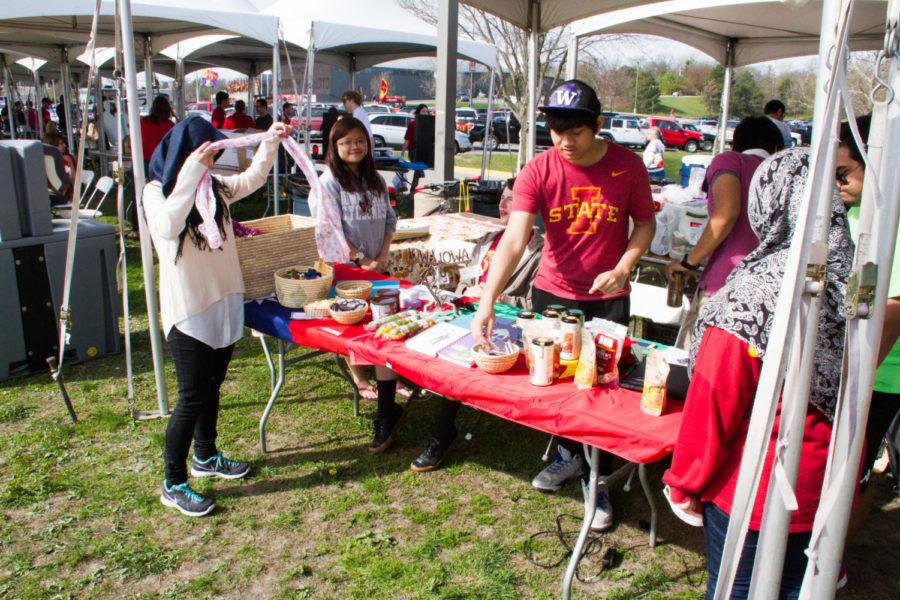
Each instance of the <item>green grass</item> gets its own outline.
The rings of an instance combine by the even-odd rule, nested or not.
[[[677,117],[683,117],[687,118],[700,117],[708,114],[708,110],[701,96],[660,96],[656,112],[660,114],[668,115],[673,107]]]
[[[197,488],[216,497],[217,509],[210,517],[192,521],[159,505],[165,420],[134,422],[128,416],[122,355],[65,367],[66,381],[81,422],[69,424],[55,384],[45,374],[0,382],[0,598],[182,599],[187,598],[366,599],[557,599],[564,567],[543,569],[525,560],[525,542],[536,532],[554,530],[557,514],[577,515],[583,503],[576,482],[554,495],[537,494],[528,483],[539,467],[547,435],[463,408],[458,423],[460,432],[473,432],[471,442],[459,437],[441,471],[414,475],[407,468],[427,437],[440,405],[435,398],[415,401],[400,432],[397,447],[379,457],[366,452],[375,404],[363,403],[361,418],[353,418],[350,394],[327,356],[290,368],[286,386],[269,422],[269,455],[258,451],[257,423],[268,395],[269,377],[257,339],[247,337],[238,344],[222,396],[218,443],[228,454],[252,461],[255,471],[245,482],[199,481]],[[700,598],[705,584],[702,532],[682,525],[661,508],[659,548],[651,550],[639,521],[649,516],[638,484],[629,493],[617,488],[611,492],[619,525],[603,541],[619,549],[622,559],[593,583],[575,583],[575,598]],[[897,595],[896,567],[900,501],[889,502],[888,479],[875,479],[879,530],[870,525],[846,555],[852,584],[844,599],[881,598]],[[137,407],[152,410],[155,400],[137,245],[130,241],[128,285],[133,303]],[[259,213],[263,204],[251,201],[235,206],[244,219]],[[559,557],[563,549],[551,538],[541,545],[542,553]],[[175,381],[170,358],[165,368],[169,393],[175,395]],[[653,487],[658,489],[663,464],[650,469]]]

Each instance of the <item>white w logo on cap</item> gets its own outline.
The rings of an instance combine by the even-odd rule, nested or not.
[[[569,89],[559,89],[554,92],[555,100],[553,104],[565,106],[569,106],[573,104],[580,94],[577,90]]]

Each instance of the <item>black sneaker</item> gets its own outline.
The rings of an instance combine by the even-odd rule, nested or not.
[[[169,487],[166,481],[164,481],[160,498],[161,503],[165,506],[176,509],[186,516],[195,517],[200,517],[209,514],[215,507],[213,500],[200,495],[191,488],[187,482]]]
[[[415,472],[424,472],[436,469],[441,465],[450,447],[456,436],[455,430],[452,435],[445,439],[441,439],[437,437],[432,437],[428,442],[420,455],[413,460],[409,468]]]
[[[386,417],[376,417],[374,420],[374,435],[373,440],[369,448],[369,452],[375,454],[380,454],[387,450],[393,443],[395,439],[397,429],[404,416],[405,412],[403,407],[397,406],[393,415]]]
[[[236,461],[225,458],[220,451],[206,460],[200,460],[195,455],[192,459],[191,470],[191,475],[195,477],[218,477],[224,479],[238,479],[247,475],[251,469],[249,464]]]

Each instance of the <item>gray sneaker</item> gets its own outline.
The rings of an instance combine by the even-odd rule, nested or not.
[[[161,503],[165,506],[175,509],[187,516],[194,517],[199,517],[207,515],[216,507],[212,500],[201,495],[194,491],[187,482],[169,487],[170,486],[164,481],[160,498]]]
[[[191,475],[195,477],[218,477],[224,479],[238,479],[247,475],[251,469],[249,464],[236,461],[225,458],[220,451],[206,460],[201,460],[194,456],[191,465]]]
[[[540,490],[552,492],[559,490],[566,481],[581,474],[583,458],[579,455],[573,455],[563,447],[560,447],[555,455],[552,463],[538,474],[532,481],[532,486]]]
[[[590,528],[593,531],[598,532],[605,531],[612,527],[613,523],[613,510],[606,490],[606,486],[599,486],[596,495],[596,504]],[[588,484],[582,481],[582,487],[585,506],[587,510],[588,498]]]

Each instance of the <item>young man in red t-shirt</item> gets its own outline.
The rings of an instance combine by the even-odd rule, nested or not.
[[[540,267],[534,281],[531,299],[535,312],[554,304],[582,310],[588,320],[597,317],[626,324],[630,315],[628,279],[634,266],[649,246],[655,232],[655,221],[648,174],[640,157],[625,148],[597,137],[601,121],[601,105],[593,89],[581,81],[571,80],[562,84],[551,93],[546,106],[539,107],[545,116],[554,146],[528,163],[516,180],[512,210],[507,228],[494,256],[482,298],[497,299],[525,248],[538,214],[542,217],[546,232]],[[547,491],[557,491],[566,480],[582,472],[583,457],[582,444],[561,438],[555,461],[532,481],[532,486]],[[492,302],[481,302],[472,323],[473,335],[483,341],[490,332],[494,319]],[[592,529],[601,530],[612,526],[612,510],[605,492],[598,495]],[[609,471],[610,455],[602,454],[601,473]],[[634,225],[629,237],[629,219]]]
[[[224,91],[218,91],[215,96],[216,108],[213,110],[211,120],[213,126],[219,129],[224,129],[226,118],[225,110],[228,104],[229,94]]]
[[[224,126],[220,129],[231,130],[254,128],[254,119],[245,113],[246,107],[246,103],[242,100],[237,100],[234,105],[234,113],[225,119]]]

